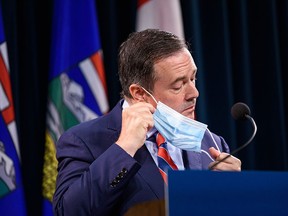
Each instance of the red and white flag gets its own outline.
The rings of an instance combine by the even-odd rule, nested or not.
[[[139,31],[149,28],[155,28],[171,32],[183,39],[184,39],[184,34],[182,18],[182,13],[181,9],[180,0],[138,0],[138,4],[136,26],[136,30]]]

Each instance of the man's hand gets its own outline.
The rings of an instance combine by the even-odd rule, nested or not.
[[[226,157],[230,154],[226,153],[222,153],[217,150],[213,147],[212,146],[209,150],[211,155],[215,160],[215,161],[209,164],[209,168],[216,164],[213,168],[212,170],[219,171],[241,171],[241,161],[237,158],[231,155],[232,156]],[[219,161],[223,159],[223,158],[227,157],[226,159],[219,163]]]
[[[142,147],[146,139],[146,135],[149,130],[154,126],[153,113],[155,112],[155,108],[151,104],[144,102],[138,102],[126,108],[122,111],[122,127],[120,135],[116,143],[117,144],[133,157],[137,150]]]

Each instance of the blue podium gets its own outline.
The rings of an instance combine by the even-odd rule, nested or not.
[[[165,189],[166,203],[166,214],[170,216],[188,216],[209,215],[214,216],[219,215],[240,216],[253,215],[257,216],[288,215],[288,172],[264,171],[221,172],[185,170],[186,171],[168,171],[168,185]]]

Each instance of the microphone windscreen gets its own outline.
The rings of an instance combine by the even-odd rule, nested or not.
[[[245,103],[239,102],[235,104],[234,104],[231,109],[231,113],[232,117],[236,120],[238,120],[242,119],[242,120],[246,118],[246,115],[250,115],[250,110],[248,106]]]

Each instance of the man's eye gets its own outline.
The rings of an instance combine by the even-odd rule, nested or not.
[[[195,85],[197,78],[196,77],[190,80],[190,81],[194,83]]]
[[[182,86],[178,87],[174,87],[174,90],[180,90]]]
[[[173,90],[174,89],[176,91],[180,90],[183,86],[183,83],[182,85],[174,86]]]

